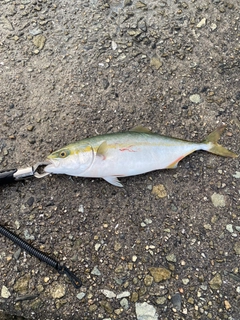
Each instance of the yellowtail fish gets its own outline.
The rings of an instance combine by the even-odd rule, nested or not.
[[[180,160],[197,150],[204,150],[219,155],[227,157],[237,157],[237,155],[223,147],[217,143],[221,134],[226,126],[221,126],[209,135],[201,143],[187,141],[175,138],[164,136],[154,133],[143,127],[136,127],[127,132],[114,133],[106,134],[84,139],[69,145],[52,153],[48,157],[50,164],[45,167],[45,172],[56,174],[65,174],[73,176],[97,178],[102,178],[111,184],[120,187],[124,187],[117,178],[121,177],[137,175],[155,170],[170,168],[176,168]]]

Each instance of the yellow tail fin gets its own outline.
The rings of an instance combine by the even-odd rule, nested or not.
[[[207,136],[203,143],[209,144],[210,142],[211,146],[207,151],[208,151],[214,154],[226,157],[234,157],[232,158],[238,157],[238,155],[228,150],[216,142],[219,140],[219,139],[223,131],[225,130],[226,126],[224,125],[218,128]]]

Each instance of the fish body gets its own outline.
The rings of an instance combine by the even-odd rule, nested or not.
[[[84,139],[78,142],[73,143],[59,150],[52,153],[48,158],[51,163],[45,167],[45,171],[49,173],[66,174],[74,176],[97,178],[102,178],[116,186],[123,187],[118,179],[119,177],[132,176],[156,170],[170,168],[176,168],[180,160],[195,151],[199,150],[203,150],[224,156],[235,157],[237,155],[216,143],[225,127],[218,128],[203,141],[199,143],[187,141],[175,138],[164,136],[154,133],[143,127],[137,127],[128,132],[112,133]]]

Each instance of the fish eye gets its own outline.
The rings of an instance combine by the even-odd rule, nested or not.
[[[65,158],[67,156],[67,152],[63,150],[59,153],[59,154],[61,158]]]

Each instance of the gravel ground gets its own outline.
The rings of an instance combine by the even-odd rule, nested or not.
[[[55,175],[21,182],[0,189],[1,223],[17,234],[57,260],[62,261],[82,279],[83,286],[76,290],[68,279],[29,255],[1,236],[0,251],[0,319],[129,319],[148,320],[191,319],[240,320],[240,314],[240,194],[239,181],[240,175],[239,158],[233,159],[219,157],[202,152],[197,152],[182,160],[178,168],[121,179],[125,189],[117,188],[100,179],[86,179]],[[199,142],[220,124],[228,124],[220,143],[239,154],[240,111],[239,58],[239,40],[240,6],[238,0],[186,1],[86,0],[60,1],[1,0],[0,31],[0,113],[1,117],[0,136],[0,169],[26,167],[44,159],[50,152],[71,142],[93,135],[130,129],[137,125],[143,125],[159,133]]]

